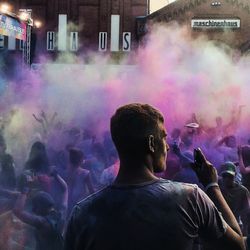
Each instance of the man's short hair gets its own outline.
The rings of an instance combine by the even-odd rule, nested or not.
[[[82,164],[83,163],[84,155],[82,151],[76,148],[70,148],[69,151],[69,158],[70,162],[72,165],[77,167],[78,166]]]
[[[164,123],[164,118],[160,111],[147,104],[133,103],[121,107],[117,109],[115,114],[112,116],[111,121],[110,127],[112,139],[116,147],[119,154],[128,154],[135,153],[144,152],[145,138],[146,140],[148,135],[153,135],[157,136],[159,131],[158,122]]]

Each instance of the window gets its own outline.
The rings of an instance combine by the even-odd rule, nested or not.
[[[216,7],[221,6],[221,2],[219,2],[215,1],[217,2],[212,2],[211,5],[212,7]]]

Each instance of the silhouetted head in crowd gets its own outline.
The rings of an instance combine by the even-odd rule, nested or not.
[[[2,171],[6,172],[13,171],[14,167],[14,161],[12,156],[8,154],[6,154],[2,157],[1,161],[1,165]]]
[[[11,188],[11,189],[16,187],[16,179],[15,170],[14,161],[12,156],[8,154],[5,154],[1,157],[0,162],[1,168],[0,177],[0,181],[1,185],[5,188]]]
[[[31,148],[28,161],[27,160],[25,168],[31,170],[35,172],[48,173],[49,173],[50,170],[49,165],[49,161],[45,145],[41,142],[38,141],[34,143]]]
[[[69,158],[70,164],[71,166],[76,168],[82,165],[83,164],[84,156],[83,152],[80,150],[75,148],[71,148],[70,150],[69,148]]]
[[[244,145],[246,146],[242,146],[242,156],[243,162],[245,166],[246,167],[250,166],[250,146],[248,145]]]
[[[55,204],[53,199],[48,193],[41,191],[42,192],[38,192],[32,199],[32,211],[37,215],[41,216],[45,216],[49,214],[52,209],[53,209]]]
[[[223,122],[222,119],[222,117],[218,116],[217,118],[216,116],[215,122],[216,120],[216,125],[217,127],[221,127]]]
[[[234,182],[236,173],[236,167],[234,163],[232,162],[226,162],[221,166],[221,170],[222,182],[225,187],[229,188],[234,186]]]
[[[129,166],[128,162],[136,162],[143,164],[151,169],[155,172],[160,172],[166,169],[166,161],[167,151],[169,148],[166,142],[166,131],[164,127],[164,119],[162,114],[158,110],[147,104],[134,103],[120,107],[112,117],[111,120],[111,135],[119,155],[122,167],[123,163]]]
[[[231,148],[235,148],[237,145],[236,137],[233,135],[229,135],[231,136],[227,136],[225,139],[225,144],[226,146]]]
[[[1,134],[0,137],[0,157],[5,154],[6,150],[6,143],[4,138]]]
[[[250,145],[250,137],[247,141],[247,144]]]

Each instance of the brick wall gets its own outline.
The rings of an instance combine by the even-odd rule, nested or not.
[[[43,28],[36,31],[38,36],[38,48],[44,52],[46,49],[46,35],[47,31],[57,31],[58,14],[67,14],[69,21],[72,21],[76,26],[80,27],[79,38],[82,49],[89,48],[96,50],[98,49],[98,40],[99,32],[108,32],[110,35],[110,18],[111,14],[119,14],[121,19],[120,29],[121,35],[123,31],[132,32],[132,39],[135,44],[136,32],[136,16],[146,16],[147,12],[147,0],[15,0],[10,1],[10,3],[14,6],[16,11],[21,8],[31,8],[33,11],[33,18],[41,20],[43,23]]]
[[[167,6],[161,10],[151,14],[147,17],[147,21],[164,22],[168,23],[172,21],[176,21],[182,24],[187,26],[192,32],[194,36],[205,33],[210,39],[215,40],[221,41],[229,45],[229,46],[242,49],[244,45],[250,42],[250,2],[246,0],[190,0],[177,0],[177,1]],[[238,29],[227,29],[224,33],[222,29],[210,30],[201,29],[193,30],[191,27],[191,21],[193,17],[204,18],[240,18],[241,22],[241,27]],[[220,5],[216,6],[211,5],[215,2],[220,2]],[[243,50],[247,49],[246,45]]]

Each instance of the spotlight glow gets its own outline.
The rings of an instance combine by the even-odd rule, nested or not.
[[[36,28],[40,28],[42,26],[42,22],[38,20],[36,20],[35,22],[34,20],[34,25]]]
[[[3,13],[7,13],[11,10],[11,6],[9,4],[5,3],[4,3],[0,5],[0,11]]]

